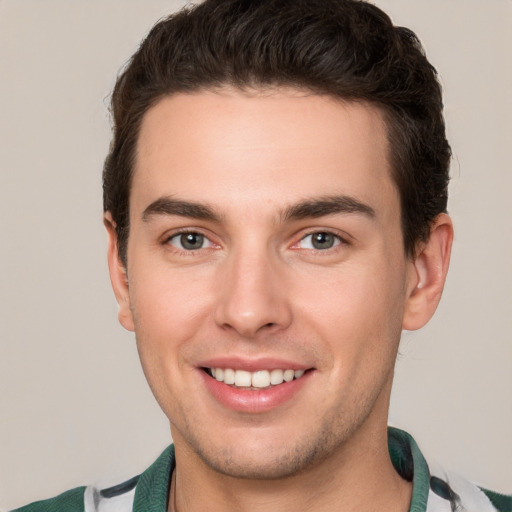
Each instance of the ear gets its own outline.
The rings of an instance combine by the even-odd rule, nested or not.
[[[130,305],[129,286],[126,267],[119,258],[118,241],[115,222],[112,219],[110,212],[105,212],[103,221],[107,231],[108,239],[108,262],[110,278],[114,293],[116,297],[119,307],[118,317],[119,321],[124,328],[130,331],[134,331],[134,323]]]
[[[413,268],[408,281],[407,296],[402,324],[402,328],[406,330],[416,330],[425,325],[433,315],[440,301],[449,265],[453,235],[453,226],[450,217],[445,214],[440,214],[433,223],[428,241],[420,245],[414,259],[411,263]]]

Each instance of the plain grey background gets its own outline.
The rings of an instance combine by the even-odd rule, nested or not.
[[[0,0],[0,234],[0,309],[2,334],[0,353],[0,509],[6,509],[83,484],[112,485],[141,472],[171,440],[166,419],[157,406],[142,375],[132,334],[124,331],[117,323],[117,307],[109,284],[106,261],[106,240],[101,221],[101,168],[109,143],[108,97],[117,72],[155,21],[185,2],[166,0]],[[457,228],[451,268],[444,297],[435,319],[423,331],[404,334],[393,395],[390,422],[413,433],[427,457],[477,482],[502,491],[512,492],[512,264],[511,147],[512,139],[512,0],[377,0],[396,22],[416,30],[440,74],[444,88],[449,138],[454,149],[450,210]]]

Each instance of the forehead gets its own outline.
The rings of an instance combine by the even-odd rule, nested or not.
[[[389,193],[396,199],[396,191],[389,171],[388,144],[383,116],[377,108],[364,103],[342,102],[331,97],[316,95],[292,89],[245,92],[229,89],[172,95],[161,100],[145,114],[139,135],[130,202],[133,209],[142,209],[159,196],[174,195],[215,204],[227,209],[256,207],[275,208],[305,197],[338,194],[354,195],[363,202],[378,201]]]

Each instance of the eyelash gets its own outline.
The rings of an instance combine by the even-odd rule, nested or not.
[[[303,235],[297,243],[293,247],[297,247],[300,249],[299,245],[309,237],[313,237],[315,235],[326,235],[334,238],[334,245],[323,249],[315,248],[316,247],[301,248],[309,251],[313,251],[317,253],[329,253],[336,250],[341,246],[345,246],[349,245],[349,243],[346,238],[345,238],[336,232],[326,229],[315,229],[317,230],[312,230]],[[312,241],[311,245],[314,243]]]
[[[184,229],[173,233],[169,236],[165,237],[163,241],[163,245],[170,245],[179,252],[187,254],[192,254],[199,250],[206,249],[216,245],[211,240],[208,236],[198,230],[188,229]],[[174,239],[178,239],[185,235],[195,235],[203,238],[209,245],[208,247],[201,247],[197,249],[186,249],[182,247],[177,247],[170,242]]]
[[[341,246],[346,246],[350,244],[346,239],[337,233],[329,230],[316,229],[308,232],[301,237],[298,242],[293,245],[291,249],[303,249],[317,253],[330,252],[334,251]],[[175,232],[163,240],[163,245],[171,245],[176,250],[184,254],[192,255],[197,251],[218,247],[208,236],[198,230],[188,229],[184,229]],[[170,242],[174,239],[178,239],[185,235],[195,235],[200,237],[209,244],[207,247],[202,246],[196,249],[187,249],[182,247],[178,247]],[[300,247],[300,244],[305,241],[308,237],[312,237],[315,235],[325,235],[334,239],[332,246],[322,249],[311,247]],[[310,245],[313,245],[313,240]]]

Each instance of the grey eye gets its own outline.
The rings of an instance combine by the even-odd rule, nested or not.
[[[329,249],[338,245],[341,243],[339,237],[331,233],[327,232],[316,232],[308,235],[303,238],[300,242],[300,247],[306,249],[324,250]]]
[[[183,250],[189,251],[202,249],[210,246],[210,243],[206,237],[202,234],[193,232],[185,233],[178,234],[170,238],[169,243],[173,246]]]

